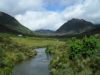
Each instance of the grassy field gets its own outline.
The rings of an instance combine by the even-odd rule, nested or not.
[[[60,45],[65,43],[65,42],[58,40],[60,39],[52,38],[46,38],[32,37],[11,37],[11,39],[19,44],[24,45],[30,47],[35,47],[33,48],[40,47],[44,47],[51,46],[55,46]]]
[[[25,46],[21,45],[23,44],[19,44],[11,39],[12,38],[10,37],[15,35],[8,34],[4,34],[0,33],[0,75],[11,75],[12,70],[14,66],[18,63],[20,63],[20,62],[28,59],[36,55],[36,52],[34,48],[33,47]]]
[[[20,62],[28,59],[36,55],[35,47],[36,48],[45,47],[47,48],[46,52],[50,54],[52,54],[52,59],[50,63],[50,67],[51,75],[99,75],[100,73],[100,66],[99,68],[100,62],[100,53],[95,50],[99,49],[98,50],[100,49],[100,36],[92,37],[77,38],[64,38],[60,39],[56,38],[34,37],[22,36],[18,36],[10,34],[4,34],[0,33],[0,75],[11,75],[12,70],[15,65]],[[98,48],[96,47],[98,46]]]
[[[20,63],[20,62],[28,59],[36,55],[36,53],[35,48],[44,47],[52,46],[56,46],[62,44],[66,43],[65,42],[58,40],[60,39],[50,38],[46,38],[32,37],[24,36],[20,37],[15,35],[4,33],[0,33],[0,75],[11,75],[12,70],[14,66],[18,63]]]

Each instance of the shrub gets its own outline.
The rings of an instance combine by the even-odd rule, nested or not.
[[[70,41],[68,53],[70,68],[72,68],[72,69],[76,75],[77,75],[78,72],[82,72],[86,70],[84,69],[88,69],[91,70],[91,66],[90,68],[91,62],[93,62],[92,65],[92,67],[95,63],[96,65],[95,61],[96,57],[95,59],[96,55],[97,57],[96,53],[98,49],[97,44],[97,38],[94,36],[88,36],[90,37],[85,36],[85,37],[81,39],[77,39],[75,38]],[[89,73],[85,74],[88,75],[88,74]]]
[[[69,58],[72,59],[80,59],[85,58],[83,59],[90,57],[88,58],[92,58],[95,54],[96,56],[97,48],[97,41],[95,37],[93,36],[87,37],[85,36],[84,38],[80,40],[81,39],[72,39],[69,47],[70,47],[69,52]]]

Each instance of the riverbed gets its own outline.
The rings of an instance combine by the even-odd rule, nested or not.
[[[38,48],[37,50],[36,48],[37,54],[37,55],[31,59],[23,62],[15,66],[15,69],[14,67],[13,71],[12,75],[50,75],[49,70],[50,57],[48,55],[47,56],[45,52],[46,48]]]

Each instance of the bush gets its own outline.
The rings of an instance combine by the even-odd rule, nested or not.
[[[90,36],[88,37],[86,36],[82,39],[77,39],[75,38],[70,41],[68,53],[69,61],[69,65],[70,63],[69,67],[72,68],[73,72],[77,75],[79,72],[83,72],[84,71],[85,73],[85,69],[87,69],[91,70],[91,74],[92,72],[91,68],[92,69],[90,66],[92,63],[92,66],[97,63],[95,63],[96,59],[95,61],[96,57],[95,59],[96,55],[97,57],[96,53],[98,49],[97,44],[97,38],[94,36]],[[88,74],[89,73],[85,74],[88,75]]]
[[[19,44],[15,42],[10,39],[10,36],[3,35],[2,37],[0,34],[0,75],[11,75],[12,70],[15,65],[16,64],[20,62],[33,56],[36,54],[35,50],[32,50],[32,48],[26,47],[22,45],[19,45]]]
[[[68,42],[64,45],[61,45],[51,50],[49,48],[48,52],[51,51],[49,52],[53,51],[52,59],[50,63],[51,74],[54,75],[99,75],[100,71],[99,72],[100,68],[99,66],[100,64],[100,59],[98,55],[97,56],[98,48],[97,37],[93,36],[89,36],[89,37],[86,36],[80,39],[74,38],[73,38]]]
[[[85,36],[84,38],[80,40],[81,39],[72,39],[69,47],[70,48],[69,51],[69,59],[72,59],[70,60],[75,59],[73,60],[80,59],[91,58],[95,56],[97,51],[97,42],[96,37],[92,36],[88,37]]]

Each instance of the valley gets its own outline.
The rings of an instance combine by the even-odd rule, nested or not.
[[[41,38],[37,37],[21,36],[22,37],[11,34],[5,33],[0,33],[0,54],[1,52],[0,57],[0,74],[3,75],[11,75],[12,73],[12,71],[15,65],[21,63],[23,61],[33,58],[37,55],[37,53],[35,49],[38,48],[44,48],[44,47],[46,48],[50,46],[50,47],[52,46],[61,45],[59,44],[64,44],[65,42],[58,40],[60,39],[52,38]]]
[[[82,19],[74,19],[70,20],[62,25],[59,29],[55,31],[49,30],[41,30],[33,31],[22,25],[13,17],[3,12],[0,12],[0,75],[44,75],[99,75],[100,73],[100,32],[100,28],[99,24],[94,24],[90,22],[86,21]],[[49,58],[48,62],[46,57],[49,55],[50,55],[50,60]]]
[[[52,38],[36,37],[22,36],[18,36],[6,33],[0,33],[0,49],[1,53],[0,58],[1,56],[0,67],[0,74],[3,75],[11,75],[12,73],[13,68],[18,64],[24,63],[22,61],[26,62],[25,63],[31,59],[33,60],[33,63],[35,63],[35,59],[38,55],[38,54],[35,49],[40,48],[46,48],[45,52],[48,54],[52,55],[52,58],[49,64],[49,67],[48,67],[50,75],[72,75],[76,74],[83,75],[88,75],[93,73],[93,71],[95,71],[95,75],[99,75],[100,71],[99,72],[100,56],[100,49],[99,51],[100,43],[100,35],[90,36],[91,37],[75,38]],[[83,39],[86,39],[86,43],[90,45],[90,47],[87,46],[86,51],[86,52],[85,54],[90,55],[84,58],[78,56],[81,56],[81,53],[84,53],[85,51],[82,47],[81,44]],[[21,75],[15,72],[16,74],[13,75]],[[93,53],[91,53],[91,51],[92,49],[93,51]],[[87,54],[88,50],[90,52]],[[94,66],[93,68],[89,66]],[[26,73],[27,72],[26,74],[28,74],[27,69]],[[28,66],[25,68],[28,69]],[[42,72],[39,71],[39,73],[42,73]],[[72,48],[72,52],[70,52],[71,50]],[[82,52],[80,53],[80,51],[84,51]],[[75,51],[75,52],[73,51],[74,49]],[[71,54],[71,58],[70,56]],[[43,61],[42,59],[41,61]],[[37,69],[39,69],[38,67]],[[79,73],[78,71],[79,69]],[[23,74],[22,72],[21,74]],[[42,74],[38,74],[40,75]],[[46,75],[48,75],[47,73]],[[93,49],[92,48],[93,46]]]

